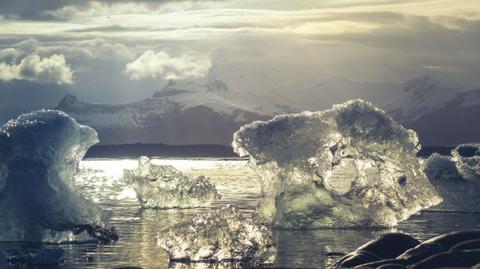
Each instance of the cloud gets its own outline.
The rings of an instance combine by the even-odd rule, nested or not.
[[[212,65],[211,60],[205,56],[194,52],[184,53],[177,57],[171,57],[168,53],[161,51],[155,54],[152,50],[148,50],[135,60],[127,64],[124,70],[124,74],[129,78],[133,80],[139,80],[147,78],[179,79],[200,78],[206,76],[210,70]]]
[[[18,53],[17,49],[13,48],[8,48],[6,49],[0,50],[0,62],[3,62],[8,64],[13,63],[16,59],[18,55]]]
[[[0,62],[0,80],[6,81],[17,80],[25,80],[42,83],[65,84],[69,84],[73,83],[73,72],[67,64],[64,56],[55,54],[49,57],[42,58],[34,53],[21,59],[19,63],[14,63],[6,61]],[[1,51],[0,50],[0,55],[13,51],[10,49],[6,49]]]
[[[207,7],[219,2],[230,2],[221,0],[177,0],[41,0],[24,0],[20,1],[16,0],[2,0],[0,3],[0,15],[7,18],[18,19],[41,20],[68,20],[76,17],[97,16],[101,13],[112,14],[121,14],[134,12],[149,13],[154,13],[181,10],[185,8]]]

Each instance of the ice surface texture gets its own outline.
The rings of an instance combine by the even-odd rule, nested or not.
[[[73,177],[80,161],[89,147],[98,142],[96,132],[91,128],[78,124],[73,118],[62,112],[50,110],[42,110],[22,115],[15,120],[11,120],[0,128],[0,214],[2,218],[0,225],[0,241],[43,241],[56,242],[66,240],[76,240],[85,233],[74,236],[73,231],[77,229],[77,225],[86,225],[94,223],[102,223],[103,211],[93,203],[83,198],[75,189],[73,183]]]
[[[452,151],[452,155],[457,167],[459,171],[465,179],[474,180],[480,180],[480,144],[462,144],[457,147]]]
[[[452,156],[442,156],[436,153],[432,154],[424,163],[426,175],[430,181],[441,195],[444,201],[435,208],[444,210],[463,211],[480,212],[480,169],[479,165],[480,159],[479,145],[466,144],[468,145],[461,145],[452,151]]]
[[[415,131],[405,129],[385,113],[367,102],[360,100],[353,100],[321,112],[304,112],[299,114],[281,115],[267,122],[258,121],[244,126],[234,134],[232,145],[240,156],[249,156],[249,164],[260,174],[263,198],[259,205],[258,218],[277,227],[289,229],[308,228],[336,228],[374,226],[393,226],[422,209],[438,204],[441,200],[434,188],[428,181],[416,156],[420,146]]]
[[[142,155],[139,159],[138,169],[134,170],[124,170],[124,181],[132,186],[136,193],[139,201],[142,208],[162,209],[173,208],[186,208],[207,207],[211,205],[213,201],[220,198],[220,194],[217,191],[214,185],[209,182],[204,176],[193,178],[187,177],[170,165],[157,165],[151,164],[150,160],[146,157]]]
[[[156,241],[158,246],[166,250],[169,254],[171,262],[177,261],[184,262],[203,262],[207,263],[220,262],[240,262],[250,264],[255,264],[272,263],[275,258],[275,251],[271,231],[265,226],[254,223],[251,219],[245,219],[237,208],[230,206],[226,206],[208,214],[197,215],[186,221],[165,229],[159,232],[156,237]]]

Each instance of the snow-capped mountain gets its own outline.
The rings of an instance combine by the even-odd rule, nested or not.
[[[409,81],[406,85],[403,94],[392,102],[384,107],[395,119],[407,127],[415,130],[419,135],[422,144],[427,145],[452,145],[469,142],[480,142],[480,128],[478,121],[480,114],[480,90],[476,90],[464,91],[461,87],[454,88],[443,85],[437,80],[430,76],[424,76]]]
[[[403,94],[393,100],[393,102],[385,106],[386,110],[390,112],[394,117],[407,122],[412,122],[419,119],[423,116],[436,110],[443,108],[451,101],[455,99],[459,96],[459,89],[452,88],[444,86],[436,79],[428,75],[426,75],[421,77],[413,79],[407,82],[403,91]]]
[[[480,89],[467,91],[459,87],[447,87],[431,76],[425,76],[408,81],[403,89],[396,84],[356,82],[345,79],[334,79],[309,86],[307,83],[291,88],[290,99],[280,95],[283,90],[274,91],[277,96],[263,96],[257,93],[242,93],[231,90],[223,81],[216,80],[205,83],[189,81],[171,81],[162,89],[154,93],[152,97],[137,102],[120,105],[96,104],[82,102],[69,93],[62,100],[56,108],[68,113],[81,122],[93,127],[99,132],[101,143],[105,144],[144,143],[187,144],[218,144],[229,145],[233,134],[239,127],[254,120],[268,119],[275,115],[306,110],[320,110],[349,99],[360,98],[368,100],[390,113],[397,121],[417,132],[423,145],[450,145],[468,142],[480,142],[480,127],[477,122],[480,115]],[[347,95],[349,88],[353,93]]]
[[[101,143],[108,144],[137,143],[196,144],[230,144],[232,135],[241,125],[259,119],[267,119],[276,114],[289,112],[289,108],[272,102],[267,98],[252,93],[248,94],[243,94],[230,90],[226,84],[218,79],[204,84],[200,84],[192,81],[171,81],[162,89],[154,93],[152,97],[138,102],[120,105],[93,104],[80,101],[74,95],[68,94],[64,97],[56,108],[70,114],[80,122],[95,128],[99,134]]]

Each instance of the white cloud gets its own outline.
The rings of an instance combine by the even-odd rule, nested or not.
[[[17,58],[19,53],[18,52],[15,48],[5,48],[7,49],[0,50],[0,63],[2,63],[3,62],[8,64],[14,62],[16,58]]]
[[[135,60],[127,64],[124,70],[124,74],[129,78],[133,80],[139,80],[147,78],[179,79],[200,78],[206,76],[210,70],[212,65],[211,61],[207,56],[192,52],[182,54],[177,57],[170,56],[168,53],[161,51],[155,54],[152,50],[148,50]]]
[[[73,83],[73,72],[67,64],[64,56],[55,54],[49,57],[42,58],[34,53],[21,59],[19,63],[0,62],[0,80],[8,81],[13,80],[26,80],[43,83],[68,84]]]

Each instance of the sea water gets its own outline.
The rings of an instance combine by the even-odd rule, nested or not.
[[[120,238],[118,242],[108,245],[86,244],[64,244],[60,246],[65,250],[64,261],[58,268],[112,268],[124,266],[137,266],[145,268],[211,268],[201,264],[184,265],[178,264],[169,264],[167,252],[155,246],[154,235],[161,229],[195,214],[207,212],[213,208],[176,210],[144,210],[139,207],[134,191],[122,182],[123,169],[136,169],[137,159],[86,159],[80,163],[80,173],[76,176],[75,183],[82,194],[98,203],[104,208],[112,212],[111,224],[117,228]],[[399,224],[396,229],[386,230],[357,229],[335,230],[275,230],[274,235],[278,250],[274,267],[291,268],[328,268],[338,259],[339,255],[353,250],[362,244],[386,232],[393,231],[405,232],[421,240],[451,231],[480,228],[480,214],[455,212],[425,211]],[[188,175],[195,176],[204,175],[214,183],[222,195],[222,199],[214,203],[213,207],[218,208],[226,204],[235,204],[248,217],[254,210],[261,196],[258,176],[249,168],[246,159],[221,159],[217,158],[183,159],[155,158],[152,163],[171,165]],[[0,251],[21,247],[27,243],[0,243]],[[5,268],[5,261],[1,261],[0,267]],[[47,248],[56,247],[48,244]]]

